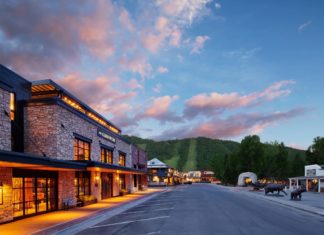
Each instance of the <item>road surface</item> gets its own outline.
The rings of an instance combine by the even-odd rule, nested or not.
[[[259,235],[274,234],[278,235],[319,234],[324,235],[324,217],[319,216],[277,204],[269,201],[258,199],[236,192],[231,191],[215,185],[207,184],[195,184],[179,186],[173,190],[162,194],[142,204],[87,229],[79,233],[81,235],[108,234],[131,235],[142,235],[165,234],[169,235],[190,234],[222,234],[226,235],[231,234]]]

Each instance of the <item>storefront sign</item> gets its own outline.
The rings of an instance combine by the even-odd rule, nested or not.
[[[115,138],[103,131],[99,129],[98,130],[98,136],[107,140],[111,142],[116,143],[116,138]]]
[[[316,169],[311,169],[309,170],[306,171],[306,176],[316,176]]]

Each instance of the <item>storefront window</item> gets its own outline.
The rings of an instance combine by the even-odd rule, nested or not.
[[[90,172],[76,172],[75,179],[75,187],[76,197],[78,197],[79,198],[81,196],[90,195]]]
[[[90,160],[90,143],[84,141],[76,138],[74,140],[74,159],[77,160]]]
[[[101,162],[111,164],[113,164],[113,151],[105,148],[101,148]]]
[[[45,178],[23,177],[16,177],[12,179],[13,185],[13,213],[14,217],[18,217],[54,210],[56,210],[56,203],[57,199],[56,188],[56,179],[52,178]]]
[[[118,164],[121,166],[126,166],[126,154],[120,152],[119,155],[119,160]]]

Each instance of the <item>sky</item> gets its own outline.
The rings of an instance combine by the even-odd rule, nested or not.
[[[324,96],[324,0],[286,0],[282,1],[262,0],[155,0],[130,0],[112,1],[108,0],[50,1],[9,1],[0,1],[0,63],[8,67],[29,80],[51,79],[64,87],[122,129],[125,134],[161,140],[203,136],[213,138],[241,141],[245,135],[259,134],[262,142],[280,141],[291,147],[306,149],[316,136],[323,136]]]

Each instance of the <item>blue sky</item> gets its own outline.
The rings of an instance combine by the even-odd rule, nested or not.
[[[53,79],[122,128],[123,133],[158,139],[170,139],[202,136],[240,141],[245,135],[258,134],[263,142],[282,141],[287,145],[305,149],[311,144],[314,137],[323,135],[324,97],[322,90],[324,86],[324,1],[295,0],[275,1],[248,0],[244,1],[225,0],[221,1],[204,0],[142,1],[97,1],[77,2],[51,1],[6,1],[0,3],[0,63],[11,68],[30,80]]]

